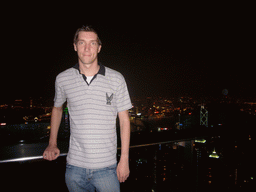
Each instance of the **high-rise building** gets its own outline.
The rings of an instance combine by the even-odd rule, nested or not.
[[[208,127],[208,112],[204,107],[204,105],[201,105],[200,114],[200,125]]]

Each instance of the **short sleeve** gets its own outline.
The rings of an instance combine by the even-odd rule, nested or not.
[[[117,87],[116,98],[117,111],[119,112],[127,110],[131,108],[132,108],[132,106],[128,90],[127,85],[123,76],[121,74],[121,80],[120,78],[118,89]]]
[[[63,89],[60,85],[58,81],[58,78],[56,78],[55,85],[55,92],[54,103],[54,107],[61,107],[64,103],[66,100],[66,95]]]

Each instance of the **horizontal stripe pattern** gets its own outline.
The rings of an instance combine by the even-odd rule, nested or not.
[[[69,151],[67,157],[68,163],[75,166],[94,169],[107,167],[116,163],[117,140],[116,135],[116,123],[117,113],[131,108],[132,107],[126,83],[124,77],[118,72],[107,67],[105,67],[105,75],[99,74],[98,73],[89,86],[76,68],[70,68],[56,76],[55,89],[54,107],[61,107],[66,100],[67,102],[70,118],[70,127],[71,133]]]

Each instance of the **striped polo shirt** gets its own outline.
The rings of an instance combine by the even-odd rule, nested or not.
[[[86,80],[86,76],[80,73],[78,64],[62,72],[56,77],[54,105],[56,107],[61,107],[66,100],[70,117],[70,140],[69,151],[67,157],[67,163],[79,167],[93,169],[108,167],[116,163],[117,144],[116,123],[117,113],[131,108],[132,107],[126,83],[122,74],[99,63],[100,68],[97,74],[94,76],[89,84]]]

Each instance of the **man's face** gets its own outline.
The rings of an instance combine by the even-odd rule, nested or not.
[[[96,34],[93,32],[87,32],[81,31],[80,33],[79,31],[78,39],[76,44],[74,44],[74,48],[78,55],[79,61],[83,63],[84,64],[92,64],[96,61],[98,53],[99,53],[101,49],[101,45],[98,44],[97,38],[97,34]]]

